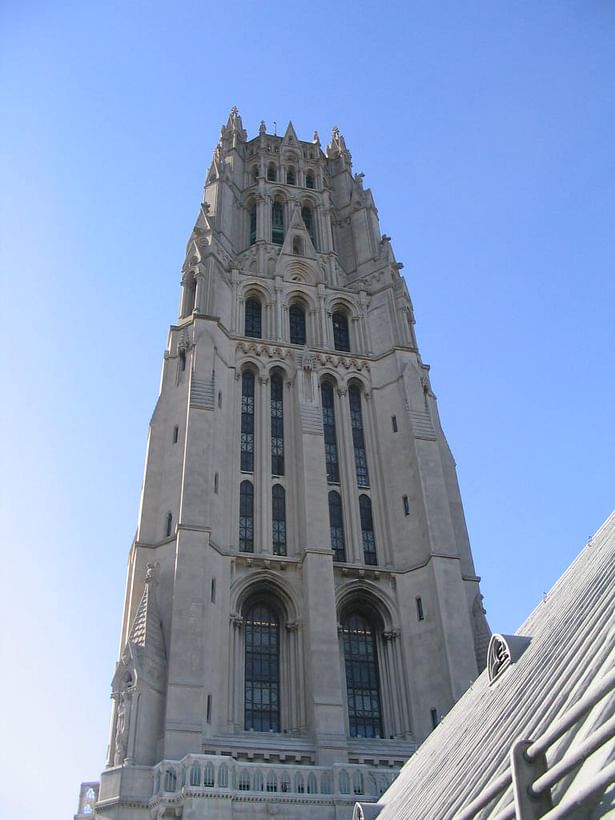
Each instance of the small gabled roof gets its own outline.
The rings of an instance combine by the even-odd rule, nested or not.
[[[378,802],[377,820],[452,820],[510,768],[510,748],[517,739],[536,740],[564,716],[579,699],[606,682],[615,665],[615,647],[613,617],[615,594],[615,512],[591,539],[585,548],[516,633],[529,639],[525,647],[511,645],[511,658],[494,677],[486,669],[402,770],[398,778]],[[551,745],[547,753],[549,769],[571,751],[612,717],[615,706],[612,690]],[[554,805],[570,799],[587,783],[604,777],[604,768],[615,755],[615,738],[611,738],[551,789]],[[479,811],[468,816],[488,818],[513,807],[513,788],[510,784]],[[591,813],[568,815],[578,817],[605,816],[615,797],[605,788],[592,798]],[[498,639],[506,643],[506,636],[493,636]],[[354,813],[361,817],[359,806]]]

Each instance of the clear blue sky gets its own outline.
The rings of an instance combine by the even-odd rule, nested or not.
[[[614,494],[615,121],[615,5],[607,0],[498,0],[304,3],[80,2],[5,0],[0,18],[2,203],[3,454],[2,499],[3,710],[0,817],[70,818],[76,809],[79,781],[97,777],[104,763],[110,709],[109,686],[117,654],[127,552],[135,528],[148,422],[154,406],[167,327],[176,317],[180,265],[220,126],[236,103],[251,137],[262,119],[281,130],[291,118],[300,138],[319,130],[323,144],[338,124],[379,208],[382,230],[391,236],[415,304],[418,337],[458,468],[470,535],[492,629],[513,632],[612,509]]]

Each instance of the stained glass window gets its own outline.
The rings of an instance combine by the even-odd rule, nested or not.
[[[251,298],[246,301],[245,308],[245,335],[254,338],[261,338],[262,334],[262,307],[260,302],[256,298]]]
[[[273,376],[271,379],[271,445],[272,475],[284,475],[285,466],[284,459],[284,427],[283,404],[283,379],[279,376]]]
[[[345,314],[338,311],[333,314],[332,319],[333,324],[334,346],[336,350],[348,352],[350,351],[349,329],[348,320]]]
[[[300,305],[294,304],[289,308],[290,340],[292,344],[306,345],[306,324],[305,311]]]
[[[335,491],[331,491],[328,496],[329,504],[330,531],[331,539],[331,546],[334,551],[334,561],[345,561],[346,559],[342,504],[341,497],[339,493]]]
[[[365,487],[369,486],[369,479],[362,417],[361,394],[360,388],[354,385],[349,388],[349,398],[353,443],[357,483],[361,487]]]
[[[329,382],[323,382],[321,387],[322,409],[323,425],[327,479],[330,482],[339,482],[339,472],[334,401],[333,388]]]
[[[250,730],[279,732],[280,723],[279,718],[279,624],[275,613],[263,604],[258,604],[250,608],[245,617],[245,729]]]
[[[272,242],[276,244],[282,245],[284,241],[284,230],[283,207],[281,202],[276,201],[272,205]]]
[[[354,737],[374,738],[383,736],[379,687],[379,676],[376,641],[372,626],[359,612],[353,612],[343,620],[342,627],[346,680],[350,735]]]
[[[276,555],[286,555],[287,549],[286,505],[285,502],[285,490],[281,485],[277,484],[272,487],[272,527],[273,553]]]
[[[254,552],[254,491],[252,483],[246,480],[241,483],[240,488],[240,507],[239,530],[239,549],[243,552]]]
[[[257,218],[257,207],[255,203],[250,207],[250,244],[253,244],[256,240]]]
[[[242,376],[241,421],[241,458],[240,469],[245,472],[253,472],[254,468],[254,440],[255,390],[255,379],[254,374],[250,371],[245,371]]]
[[[377,560],[371,502],[370,498],[366,495],[360,495],[359,501],[362,538],[364,558],[365,563],[369,565],[377,565]]]

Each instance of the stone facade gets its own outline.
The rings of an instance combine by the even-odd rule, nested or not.
[[[113,711],[107,767],[103,774],[95,815],[115,820],[151,817],[349,818],[356,799],[377,800],[403,763],[473,681],[482,665],[489,634],[468,541],[453,460],[441,429],[428,369],[417,350],[411,301],[387,236],[381,234],[372,194],[352,170],[350,154],[337,128],[324,152],[318,139],[299,141],[290,123],[283,137],[267,134],[263,123],[256,138],[249,140],[235,109],[221,133],[206,180],[203,201],[187,247],[178,322],[170,328],[158,401],[151,421],[138,531],[130,553],[120,657],[112,685]]]

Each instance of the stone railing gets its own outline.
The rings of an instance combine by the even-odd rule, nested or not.
[[[286,795],[294,797],[337,800],[378,799],[390,785],[399,773],[398,769],[351,764],[336,764],[331,767],[325,767],[297,764],[279,764],[239,761],[227,756],[211,755],[188,755],[180,761],[164,760],[154,768],[154,783],[153,800],[176,800],[182,797],[218,794],[229,796],[234,793],[239,797],[264,797],[268,794],[279,799]]]

